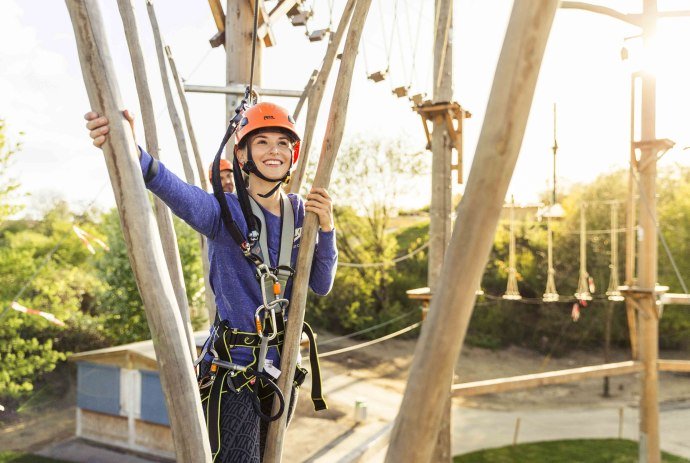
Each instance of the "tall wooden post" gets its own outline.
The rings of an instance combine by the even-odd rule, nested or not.
[[[157,129],[144,58],[140,44],[139,33],[132,0],[118,0],[118,5],[121,16],[130,53],[145,134],[147,152],[152,155],[155,159],[159,159],[159,149]],[[171,211],[159,198],[154,196],[154,209],[161,239],[164,254],[175,292],[176,298],[188,340],[191,358],[195,358],[197,354],[194,340],[189,308],[176,235],[173,224]]]
[[[452,192],[451,176],[452,150],[453,145],[444,114],[437,111],[433,118],[433,128],[431,140],[432,161],[430,218],[429,232],[428,283],[432,293],[435,294],[443,263],[444,255],[450,241],[451,231]],[[436,19],[434,46],[433,79],[433,104],[450,103],[453,98],[452,80],[453,76],[452,44],[453,32],[453,0],[435,0]],[[433,459],[434,462],[450,462],[452,458],[451,451],[451,418],[452,398],[447,390],[447,396]],[[450,377],[443,380],[452,382],[452,371]],[[459,170],[457,175],[462,175]]]
[[[129,258],[142,298],[160,369],[160,377],[172,430],[177,462],[211,462],[211,452],[182,320],[176,307],[176,300],[166,265],[154,218],[150,208],[138,158],[138,152],[129,124],[122,115],[123,108],[106,38],[102,16],[96,0],[67,0],[66,4],[72,20],[83,77],[92,109],[108,118],[110,122],[109,136],[102,147],[114,192]]]
[[[647,294],[640,300],[641,310],[639,319],[640,323],[640,357],[644,368],[641,378],[640,414],[639,427],[639,447],[640,463],[660,463],[658,388],[658,330],[659,322],[656,304],[655,290],[657,279],[656,187],[657,151],[655,128],[656,84],[654,74],[643,71],[642,75],[641,108],[641,141],[639,170],[640,224],[642,239],[639,245],[639,285]],[[649,45],[656,31],[657,11],[657,0],[643,0],[643,41],[645,46]]]
[[[488,259],[494,235],[510,180],[517,160],[547,40],[559,0],[535,2],[531,0],[515,0],[498,64],[482,130],[463,199],[458,209],[458,215],[438,285],[416,349],[406,389],[392,434],[386,461],[390,463],[410,462],[421,463],[431,461],[448,392],[454,364],[461,351],[482,273]]]
[[[636,153],[634,148],[635,116],[636,107],[635,102],[635,84],[636,74],[631,75],[630,120],[630,146],[628,180],[628,188],[626,204],[626,249],[625,272],[625,285],[631,287],[635,284],[636,244],[637,231],[636,228],[636,209],[637,205],[635,198]],[[637,316],[635,307],[633,302],[630,298],[626,298],[625,303],[628,325],[631,349],[631,356],[633,360],[638,360],[638,339]]]
[[[319,162],[313,183],[314,187],[328,188],[337,153],[343,138],[352,79],[359,43],[371,2],[371,0],[357,0],[350,24],[332,100]],[[281,369],[284,373],[279,377],[278,385],[283,392],[286,403],[289,403],[292,392],[292,385],[303,325],[310,274],[319,225],[317,215],[309,211],[305,216],[297,261],[290,307],[290,313],[286,328],[285,338],[281,360]],[[280,418],[269,425],[264,456],[264,463],[277,463],[281,461],[287,417],[285,412]],[[277,412],[277,399],[274,403],[273,413]]]
[[[152,0],[146,0],[147,9],[150,20],[155,43],[160,73],[168,111],[174,131],[182,163],[186,182],[192,185],[201,185],[200,181],[205,175],[205,170],[198,171],[192,162],[182,121],[175,103],[166,64],[165,49]],[[205,295],[207,314],[210,323],[214,320],[216,310],[210,286],[209,274],[210,268],[208,261],[208,248],[206,238],[199,234],[200,252],[201,256],[206,290]]]
[[[334,34],[331,34],[329,43],[321,68],[309,93],[307,114],[304,134],[301,145],[300,154],[300,160],[294,172],[289,186],[291,193],[299,193],[304,177],[308,163],[312,141],[321,104],[332,68],[335,61],[340,44],[349,24],[355,6],[356,0],[348,0],[341,17],[338,27]]]

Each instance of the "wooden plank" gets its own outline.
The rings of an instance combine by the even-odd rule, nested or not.
[[[540,373],[464,383],[456,384],[451,387],[453,397],[472,396],[504,392],[579,381],[586,379],[625,375],[642,371],[642,366],[639,362],[628,361],[622,362]]]
[[[260,25],[257,30],[257,36],[263,39],[269,32],[271,24],[276,21],[279,17],[284,16],[299,0],[281,0],[271,11],[268,16],[268,21]]]
[[[313,185],[317,188],[328,188],[332,172],[344,132],[353,73],[360,40],[371,2],[371,0],[357,0],[350,25],[327,122],[327,128]],[[299,351],[299,342],[302,332],[308,289],[308,285],[319,225],[317,215],[309,211],[305,217],[293,284],[293,290],[290,306],[290,315],[287,324],[280,368],[285,372],[280,376],[278,384],[285,398],[285,402],[289,404],[292,391],[293,376]],[[272,463],[281,462],[284,437],[288,415],[284,413],[281,417],[269,425],[263,462]],[[277,412],[278,402],[275,400],[273,413]]]
[[[673,304],[680,305],[690,305],[690,294],[666,293],[661,296],[660,300],[663,305]]]
[[[225,28],[225,14],[220,0],[208,0],[211,11],[216,25],[219,32],[224,32]]]
[[[497,67],[495,77],[465,194],[458,208],[458,214],[450,244],[446,254],[440,281],[431,303],[430,311],[417,344],[409,377],[415,380],[408,382],[392,435],[386,459],[388,463],[421,462],[431,461],[433,449],[438,432],[454,366],[460,353],[474,305],[475,295],[493,243],[493,239],[509,184],[516,164],[546,44],[558,4],[557,0],[534,2],[530,0],[515,0]]]
[[[300,152],[300,159],[295,170],[292,175],[289,190],[292,193],[298,194],[302,184],[310,155],[311,145],[322,100],[325,93],[325,89],[341,42],[351,18],[355,7],[356,0],[348,0],[336,31],[332,36],[326,51],[323,62],[316,79],[309,94],[309,100],[306,119],[304,136],[302,138]]]
[[[122,115],[122,103],[107,41],[101,12],[97,1],[67,0],[66,2],[73,25],[83,77],[92,109],[108,118],[110,131],[103,147],[103,151],[114,192],[131,266],[140,291],[161,370],[160,377],[175,440],[176,459],[180,462],[208,462],[212,459],[199,396],[182,320],[176,307],[176,300],[166,265],[153,214],[150,208],[138,158],[138,152],[129,124]]]
[[[133,0],[118,0],[118,5],[130,54],[137,92],[139,99],[147,150],[155,159],[159,159],[159,148],[157,128],[146,68],[140,41],[139,31],[134,12]],[[191,357],[196,356],[190,312],[176,235],[173,224],[171,211],[158,197],[154,196],[154,209],[163,248],[164,255],[175,293],[176,298],[189,343]]]
[[[668,360],[660,359],[657,361],[658,371],[683,372],[690,372],[690,360]]]

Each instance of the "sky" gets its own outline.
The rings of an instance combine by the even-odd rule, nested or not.
[[[630,136],[630,74],[643,62],[652,63],[657,79],[657,137],[674,139],[676,147],[661,160],[661,165],[689,164],[690,151],[681,150],[690,144],[690,62],[687,47],[690,42],[690,17],[659,20],[655,52],[645,62],[637,28],[605,16],[577,10],[559,10],[552,28],[516,170],[508,194],[518,202],[534,202],[550,187],[554,130],[553,107],[557,105],[558,186],[590,181],[603,172],[627,167]],[[39,12],[34,1],[0,0],[0,116],[8,125],[10,138],[24,145],[8,173],[22,184],[17,200],[28,206],[23,213],[37,216],[56,199],[64,199],[78,212],[91,204],[104,209],[115,205],[103,157],[90,143],[82,115],[90,109],[80,69],[72,27],[64,1],[41,2]],[[373,0],[352,82],[344,143],[359,137],[402,139],[414,150],[423,150],[426,142],[420,119],[407,99],[391,95],[391,88],[410,84],[413,93],[431,93],[434,14],[432,0]],[[473,114],[465,123],[465,181],[470,170],[512,4],[509,0],[455,0],[453,30],[453,98]],[[208,40],[217,31],[206,1],[165,0],[155,4],[164,42],[170,46],[181,74],[188,84],[223,85],[225,81],[225,49],[211,49]],[[320,66],[327,42],[308,42],[304,27],[293,27],[286,18],[273,27],[277,45],[264,50],[261,73],[263,87],[302,90],[311,72]],[[181,162],[167,112],[144,0],[134,0],[153,96],[164,163],[182,176]],[[187,98],[204,164],[210,163],[225,130],[225,104],[222,95],[188,94]],[[100,2],[124,106],[140,113],[129,58],[116,2]],[[320,29],[337,23],[346,0],[304,0],[315,12],[308,29]],[[400,206],[408,210],[429,201],[430,177],[418,177]],[[614,0],[599,3],[629,13],[640,12],[642,1]],[[316,132],[317,140],[323,136],[333,84],[324,99]],[[659,1],[659,10],[688,9],[688,1]],[[389,67],[389,79],[378,84],[368,80],[365,75]],[[625,44],[632,58],[623,62],[619,54]],[[291,109],[295,99],[275,99]],[[462,186],[454,182],[454,192],[462,192]],[[144,134],[139,120],[136,133]]]

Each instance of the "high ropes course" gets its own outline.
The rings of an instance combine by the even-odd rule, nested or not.
[[[546,224],[548,236],[547,283],[540,301],[525,300],[519,290],[514,202],[503,206],[522,141],[546,44],[558,7],[583,9],[610,16],[639,28],[645,38],[655,31],[656,0],[645,0],[643,13],[632,15],[580,2],[515,0],[473,162],[454,226],[451,222],[451,170],[457,170],[457,182],[463,182],[463,123],[472,115],[453,98],[453,1],[369,0],[320,1],[278,0],[231,0],[224,9],[220,0],[208,0],[216,28],[209,41],[211,47],[224,47],[227,56],[226,87],[191,86],[182,81],[171,50],[163,40],[152,0],[145,0],[167,105],[187,183],[209,189],[185,95],[192,92],[227,94],[226,133],[213,165],[212,185],[218,193],[220,160],[227,143],[226,157],[232,157],[232,137],[254,104],[269,96],[298,99],[291,117],[304,122],[300,160],[289,186],[291,192],[300,192],[320,110],[325,107],[327,123],[312,187],[327,189],[344,132],[357,56],[361,54],[366,78],[376,85],[388,85],[393,98],[407,98],[420,119],[432,160],[429,242],[388,262],[369,263],[345,262],[341,266],[393,266],[423,250],[428,252],[428,289],[411,294],[430,306],[420,335],[401,408],[389,436],[387,463],[441,461],[450,457],[450,436],[439,435],[440,429],[451,429],[445,421],[451,396],[493,392],[615,374],[641,373],[643,385],[640,406],[641,461],[659,461],[657,372],[665,363],[657,358],[659,311],[657,300],[665,296],[656,284],[657,238],[662,237],[656,217],[655,185],[657,156],[674,145],[669,140],[656,138],[651,108],[645,107],[640,138],[631,142],[631,173],[625,227],[618,226],[617,202],[610,200],[611,222],[609,232],[612,246],[609,283],[605,297],[615,302],[624,298],[632,333],[640,333],[631,361],[590,367],[584,370],[548,372],[528,378],[504,378],[478,384],[451,385],[455,362],[460,354],[502,211],[509,211],[508,271],[505,294],[484,296],[489,300],[553,303],[591,300],[595,295],[587,263],[587,209],[602,205],[580,204],[580,230],[580,250],[578,284],[574,296],[559,295],[554,262],[559,258],[552,239],[560,230],[549,216]],[[160,374],[174,440],[177,462],[209,462],[213,459],[193,366],[196,353],[170,210],[158,199],[150,206],[129,121],[121,114],[124,107],[99,4],[96,0],[67,0],[86,89],[93,110],[110,120],[110,132],[103,149],[132,266],[141,294],[160,367]],[[261,54],[264,47],[279,46],[274,26],[284,20],[305,31],[305,45],[328,41],[320,68],[312,72],[302,91],[261,87]],[[309,274],[319,223],[315,213],[305,214],[281,359],[282,371],[295,371],[304,318]],[[132,0],[118,0],[143,120],[147,152],[156,160],[160,157],[155,114]],[[287,415],[274,403],[263,462],[281,462]],[[624,285],[619,285],[617,239],[619,231],[626,230],[626,272]],[[292,375],[282,374],[273,386],[287,404],[292,393]],[[633,231],[640,230],[639,265],[629,264]],[[267,300],[262,278],[263,309],[273,315],[283,299]],[[336,60],[338,64],[331,102],[323,102]],[[356,347],[360,348],[416,329],[419,323]],[[640,197],[639,220],[630,221],[634,189]],[[642,105],[650,105],[645,96],[655,84],[642,74]],[[216,317],[212,299],[207,299],[209,321]],[[257,314],[257,336],[267,342]],[[346,348],[322,353],[322,357],[346,352]],[[208,251],[206,240],[199,240],[202,256]],[[671,367],[686,372],[690,361]],[[666,300],[681,301],[688,295],[676,295]],[[225,207],[222,192],[217,195],[221,210]],[[75,230],[81,240],[90,237]],[[681,274],[676,273],[687,294]]]

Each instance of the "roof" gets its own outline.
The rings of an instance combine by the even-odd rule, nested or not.
[[[77,353],[70,356],[68,360],[72,362],[87,362],[117,366],[121,368],[133,369],[154,370],[158,369],[156,356],[152,340],[147,340],[133,343]],[[208,330],[194,332],[194,337],[197,348],[200,349],[208,336]]]

